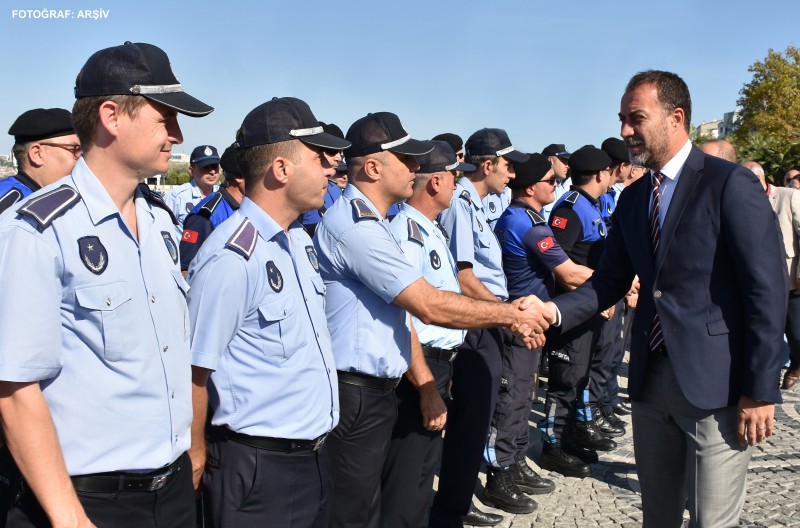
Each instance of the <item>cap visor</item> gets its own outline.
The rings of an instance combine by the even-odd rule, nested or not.
[[[195,162],[192,164],[200,167],[203,167],[215,164],[219,164],[220,163],[220,159],[215,157],[210,157],[208,158],[203,158]]]
[[[476,166],[472,164],[461,162],[454,170],[464,172],[473,172],[477,170]]]
[[[428,141],[424,141],[412,139],[411,139],[399,145],[392,147],[386,150],[396,153],[416,156],[426,154],[432,151],[434,147],[434,144]]]
[[[215,109],[184,92],[172,92],[174,93],[142,94],[147,98],[157,102],[175,110],[182,114],[194,117],[201,117],[209,114]]]
[[[502,157],[514,162],[526,162],[529,160],[530,156],[514,149],[513,151],[503,154]]]
[[[295,138],[307,144],[320,147],[325,149],[338,150],[342,150],[350,146],[351,142],[323,132],[322,133],[306,136],[302,136]]]

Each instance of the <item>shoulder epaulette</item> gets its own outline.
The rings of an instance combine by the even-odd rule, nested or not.
[[[174,225],[178,225],[179,223],[174,213],[158,194],[151,190],[148,185],[144,183],[140,183],[137,187],[140,191],[147,202],[153,206],[161,208],[168,213],[170,218]]]
[[[419,225],[414,219],[408,218],[408,236],[409,240],[416,242],[421,245],[424,245],[424,238],[422,234],[422,231]]]
[[[236,230],[226,243],[225,247],[241,255],[247,260],[252,256],[258,237],[258,233],[255,227],[246,217],[245,219]]]
[[[546,222],[544,218],[538,213],[527,208],[526,212],[532,222],[533,226],[537,226],[538,225],[543,224]]]
[[[81,200],[80,194],[73,188],[67,185],[63,185],[53,190],[31,199],[18,209],[18,214],[29,216],[36,220],[39,225],[38,230],[42,231],[46,228],[59,216],[65,212]]]
[[[574,205],[579,197],[579,193],[576,191],[570,191],[572,192],[568,193],[564,199],[564,202]]]
[[[199,212],[204,216],[210,218],[216,208],[222,200],[222,195],[219,191],[212,194],[209,200],[206,201],[200,209]]]
[[[22,192],[15,188],[11,188],[7,193],[0,198],[0,213],[4,212],[4,211],[23,198]]]
[[[470,204],[472,200],[469,191],[465,190],[464,190],[460,193],[459,198],[466,200]]]
[[[373,211],[372,211],[364,200],[359,198],[356,198],[351,200],[352,205],[356,221],[360,221],[365,219],[378,220],[377,214]]]

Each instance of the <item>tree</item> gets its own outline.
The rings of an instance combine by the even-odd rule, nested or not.
[[[800,158],[797,146],[800,141],[800,48],[789,46],[783,54],[770,49],[764,61],[757,61],[747,69],[753,74],[753,79],[742,88],[737,104],[741,107],[740,119],[737,124],[732,139],[739,152],[742,159],[749,158],[760,162],[768,160],[760,156],[768,156],[773,171],[784,171],[800,163]],[[748,152],[753,156],[744,156]]]

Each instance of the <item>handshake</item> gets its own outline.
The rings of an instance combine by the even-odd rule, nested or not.
[[[551,326],[558,323],[558,312],[555,305],[551,302],[543,302],[537,297],[532,295],[514,300],[511,305],[517,309],[514,315],[516,320],[509,327],[512,332],[523,340],[529,350],[543,346],[546,340],[544,332]]]

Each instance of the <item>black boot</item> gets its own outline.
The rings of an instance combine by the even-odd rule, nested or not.
[[[555,485],[553,481],[544,478],[540,476],[527,464],[525,460],[521,460],[514,464],[510,468],[514,483],[518,486],[520,490],[527,494],[546,494],[550,493],[555,489]]]
[[[625,428],[628,424],[620,418],[612,410],[607,413],[603,412],[605,419],[611,424],[616,427]]]
[[[620,415],[630,415],[632,412],[631,406],[627,403],[620,401],[618,404],[614,405],[612,409],[615,414]]]
[[[574,441],[587,449],[601,451],[611,451],[617,447],[616,442],[604,436],[595,428],[591,422],[581,422],[577,421],[573,423],[572,432]]]
[[[561,444],[557,443],[553,444],[546,442],[543,444],[542,455],[539,464],[541,468],[561,474],[565,476],[581,478],[591,476],[591,470],[589,466],[576,457],[566,453],[563,449]]]
[[[615,438],[624,436],[626,432],[624,427],[614,426],[598,408],[591,408],[592,418],[592,423],[595,429],[601,434],[607,438]]]
[[[490,527],[498,524],[504,520],[504,517],[500,515],[484,512],[473,505],[471,505],[468,514],[462,517],[462,524],[470,526],[486,526]]]
[[[573,435],[567,433],[562,440],[562,447],[565,453],[576,457],[586,464],[591,464],[596,463],[600,460],[597,451],[588,449],[574,442]]]
[[[517,486],[513,481],[512,471],[489,468],[487,471],[487,483],[484,490],[483,501],[486,505],[500,509],[507,512],[516,514],[533,512],[537,506],[534,500],[526,496]]]

